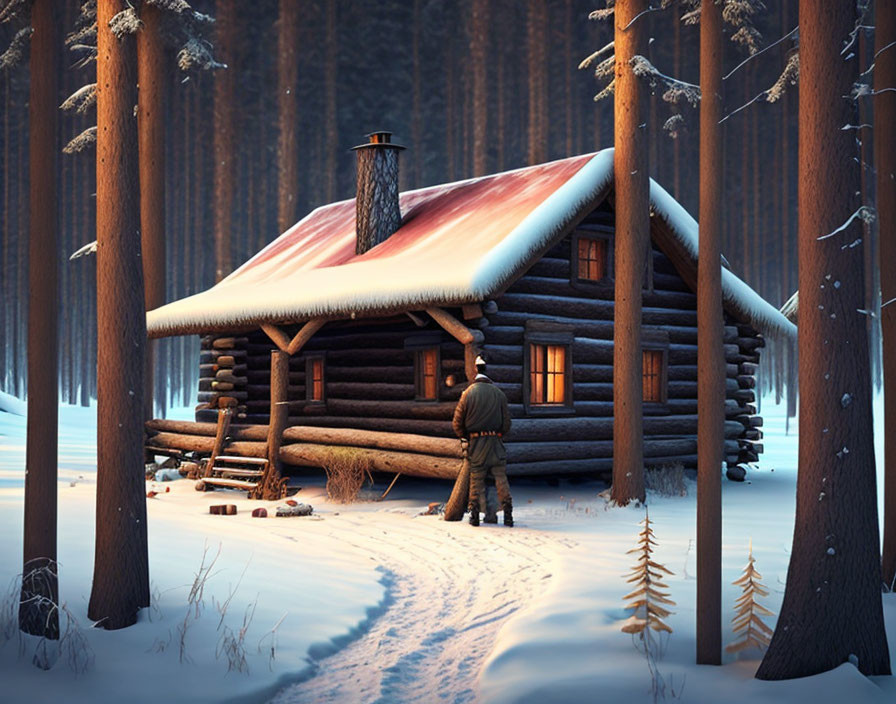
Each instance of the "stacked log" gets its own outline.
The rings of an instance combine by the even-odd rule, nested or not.
[[[204,335],[201,339],[200,364],[200,375],[197,398],[198,403],[195,413],[197,421],[215,421],[219,407],[232,407],[236,420],[245,420],[248,410],[245,402],[248,398],[247,389],[248,382],[246,360],[247,337],[227,334]]]

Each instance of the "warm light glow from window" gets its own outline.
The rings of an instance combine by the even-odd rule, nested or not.
[[[662,385],[663,383],[663,352],[659,350],[643,350],[643,401],[660,403],[664,402]]]
[[[578,276],[579,280],[600,281],[605,277],[607,268],[607,240],[602,238],[579,237],[578,242]]]
[[[539,405],[560,404],[565,403],[566,373],[566,347],[561,345],[547,345],[531,344],[530,349],[530,403]]]

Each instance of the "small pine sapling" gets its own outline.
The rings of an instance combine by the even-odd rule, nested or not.
[[[638,546],[626,554],[638,553],[640,557],[630,573],[626,575],[628,583],[635,583],[635,589],[622,599],[631,601],[625,608],[634,610],[632,614],[624,623],[621,630],[626,633],[639,634],[646,645],[645,630],[650,629],[659,632],[672,633],[672,629],[663,621],[672,613],[661,605],[676,605],[668,597],[668,593],[660,591],[669,587],[661,581],[662,573],[670,575],[674,574],[664,566],[650,559],[655,543],[649,515],[645,514],[645,518],[639,524],[644,526],[639,536]]]
[[[662,574],[673,575],[665,566],[650,559],[656,544],[648,513],[640,523],[644,527],[639,535],[638,545],[626,554],[639,554],[639,559],[627,576],[626,582],[635,584],[635,589],[622,598],[630,601],[625,608],[634,610],[632,614],[622,625],[622,631],[640,639],[651,677],[651,691],[654,702],[665,698],[667,691],[667,681],[658,669],[656,661],[660,654],[660,644],[654,641],[651,631],[672,633],[672,629],[664,620],[672,614],[665,606],[676,605],[663,590],[669,587],[661,581]],[[680,697],[683,690],[683,685],[676,690],[674,681],[671,677],[668,683],[668,690],[674,698]]]
[[[761,616],[775,616],[772,612],[756,601],[756,595],[767,597],[769,593],[760,581],[762,577],[754,567],[755,559],[752,553],[752,541],[750,541],[749,556],[749,561],[740,578],[731,583],[742,588],[742,594],[736,602],[736,615],[732,620],[733,630],[740,639],[726,647],[727,652],[736,653],[752,647],[764,650],[768,647],[773,631],[761,620]]]

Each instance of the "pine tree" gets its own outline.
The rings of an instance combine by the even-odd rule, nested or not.
[[[614,240],[615,291],[613,381],[614,399],[612,499],[619,505],[625,505],[632,500],[644,502],[642,336],[642,293],[649,243],[650,218],[649,209],[649,170],[646,131],[642,126],[647,120],[645,90],[632,65],[632,58],[647,54],[648,38],[643,18],[634,19],[647,10],[647,0],[619,0],[615,6],[615,94],[614,98],[615,142],[614,156],[616,228]]]
[[[639,535],[638,546],[628,551],[627,554],[639,554],[638,561],[632,567],[632,572],[625,576],[628,583],[634,583],[635,589],[622,598],[630,601],[625,608],[634,610],[632,614],[624,623],[621,630],[632,635],[639,634],[647,648],[650,641],[649,630],[672,633],[672,629],[662,620],[673,614],[662,605],[675,605],[675,602],[669,599],[669,594],[660,590],[669,588],[661,579],[663,574],[674,575],[671,571],[651,558],[656,543],[648,514],[645,511],[645,517],[639,524],[644,526]]]
[[[134,35],[126,33],[117,38],[110,27],[110,20],[129,10],[125,0],[99,0],[97,7],[97,273],[98,369],[96,539],[93,582],[87,616],[108,630],[135,624],[138,610],[149,605],[148,552],[143,470],[143,382],[146,333],[138,194],[137,131],[134,107],[137,103],[137,61]]]
[[[59,215],[56,178],[56,139],[58,34],[51,0],[38,0],[31,8],[32,35],[29,113],[30,178],[28,356],[28,393],[22,594],[19,613],[20,627],[26,632],[54,639],[59,637],[57,565],[57,445],[58,405],[57,299],[58,279],[56,251],[58,239]]]
[[[749,549],[749,561],[743,572],[742,576],[731,584],[742,587],[742,594],[737,600],[735,605],[737,610],[732,622],[734,632],[741,638],[725,648],[727,652],[735,653],[753,647],[764,650],[769,646],[772,630],[762,621],[761,616],[774,616],[773,613],[756,601],[756,595],[764,597],[768,596],[769,592],[761,583],[762,576],[754,567],[755,559],[752,552],[752,540]]]
[[[721,542],[722,526],[721,469],[724,457],[725,385],[726,370],[723,343],[723,321],[721,278],[721,242],[723,223],[724,182],[721,126],[723,45],[722,8],[717,3],[704,3],[701,15],[700,42],[700,70],[701,92],[700,110],[699,219],[700,224],[697,295],[698,341],[698,448],[697,523],[697,664],[721,664]]]
[[[876,5],[875,25],[874,122],[875,165],[877,177],[877,205],[880,245],[879,266],[883,307],[881,311],[881,336],[887,342],[883,345],[884,441],[885,489],[883,544],[883,581],[892,591],[896,582],[896,301],[896,271],[892,265],[896,254],[896,138],[892,127],[896,118],[896,94],[892,89],[896,84],[896,48],[892,44],[896,39],[896,4],[880,0]]]
[[[165,301],[165,160],[165,57],[162,32],[163,13],[160,8],[150,3],[141,5],[140,18],[143,25],[137,36],[138,78],[138,120],[141,247],[145,286],[145,306],[147,311],[161,306]],[[147,346],[144,399],[144,415],[147,420],[153,417],[154,380],[157,363],[159,343],[155,340]]]
[[[856,26],[856,5],[850,0],[800,0],[800,54],[799,135],[798,201],[799,329],[799,454],[795,525],[785,594],[777,627],[756,677],[767,681],[808,676],[835,668],[854,656],[863,675],[891,674],[880,592],[880,556],[867,337],[862,316],[856,314],[863,297],[863,262],[860,248],[861,226],[850,214],[856,212],[860,165],[854,136],[841,128],[856,121],[855,104],[842,98],[851,92],[859,74],[855,58],[845,60],[841,50]]]

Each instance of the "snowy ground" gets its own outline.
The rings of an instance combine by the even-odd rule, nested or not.
[[[446,499],[450,484],[400,479],[386,501],[343,506],[328,504],[319,478],[303,477],[297,498],[315,506],[312,518],[251,519],[249,508],[275,504],[237,499],[238,494],[197,494],[187,480],[156,485],[172,489],[149,501],[150,567],[155,602],[134,627],[113,633],[87,628],[86,608],[92,569],[95,450],[93,409],[65,408],[61,410],[59,551],[61,598],[80,625],[94,657],[89,671],[75,675],[64,653],[48,673],[31,665],[34,642],[5,637],[0,615],[0,686],[4,703],[40,700],[158,702],[276,701],[281,702],[651,702],[647,664],[619,628],[626,615],[621,597],[643,509],[605,509],[597,483],[514,483],[517,527],[471,526],[420,515],[428,502]],[[778,684],[752,679],[759,660],[727,656],[723,668],[694,666],[695,534],[694,486],[687,498],[649,497],[659,547],[655,557],[676,574],[667,581],[676,605],[659,670],[667,685],[666,699],[688,702],[893,702],[896,698],[894,678],[863,678],[851,664],[817,677]],[[784,437],[782,417],[766,405],[766,456],[745,484],[724,483],[724,607],[727,623],[739,590],[731,585],[745,564],[751,537],[758,567],[772,593],[764,603],[775,612],[780,608],[792,533],[796,453],[795,436]],[[20,568],[25,418],[0,411],[0,585],[11,584]],[[205,587],[201,609],[188,608],[188,593],[207,547],[206,564],[220,551]],[[241,643],[248,672],[230,668],[222,647],[237,640],[248,612],[251,618]],[[884,599],[892,655],[896,657],[896,597]],[[225,501],[239,505],[238,516],[209,516],[207,505]]]

